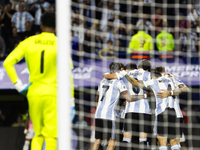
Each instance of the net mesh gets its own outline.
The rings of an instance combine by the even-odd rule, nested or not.
[[[95,141],[95,131],[108,133],[110,129],[95,127],[94,117],[96,106],[95,98],[100,81],[103,79],[103,73],[110,73],[109,66],[110,62],[119,62],[125,65],[131,62],[138,64],[143,59],[149,59],[153,68],[160,65],[164,66],[166,71],[182,81],[191,91],[179,96],[179,105],[182,111],[184,123],[171,123],[165,120],[163,126],[167,126],[172,127],[182,125],[181,135],[183,135],[180,143],[183,149],[199,150],[200,146],[200,117],[199,88],[200,83],[199,78],[199,58],[200,42],[199,38],[200,28],[199,24],[200,10],[199,0],[128,0],[124,1],[120,0],[72,0],[71,5],[71,17],[72,55],[74,67],[73,73],[75,88],[75,93],[76,115],[73,121],[73,149],[91,149]],[[156,103],[153,97],[149,100],[151,111],[151,121],[146,121],[140,114],[137,120],[130,119],[116,118],[116,144],[115,149],[122,149],[123,147],[136,148],[140,145],[139,138],[139,128],[137,132],[133,129],[132,136],[133,144],[126,144],[122,142],[123,128],[124,121],[127,120],[127,124],[151,124],[152,130],[155,123],[155,113]],[[158,149],[159,145],[156,135],[148,134],[148,141],[152,149]],[[125,108],[121,99],[117,106],[116,112],[118,113]],[[100,144],[105,146],[100,146],[101,149],[106,149],[108,142],[101,140]],[[170,147],[170,142],[168,139],[167,146]]]

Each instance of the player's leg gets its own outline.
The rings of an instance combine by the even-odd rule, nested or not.
[[[149,147],[148,143],[147,138],[148,133],[150,133],[151,127],[151,115],[142,113],[137,114],[139,115],[139,123],[138,121],[139,127],[139,149],[144,150],[148,149]]]
[[[98,150],[100,145],[100,139],[95,139],[95,141],[93,145],[92,150]]]
[[[31,145],[31,150],[35,150],[42,149],[44,140],[44,137],[41,132],[43,127],[43,118],[42,114],[43,106],[43,102],[41,101],[41,97],[37,96],[30,96],[28,97],[29,111],[30,117],[33,124],[34,129],[35,133],[35,135],[32,140]]]
[[[159,142],[159,150],[167,150],[167,145],[166,147],[167,143],[167,137],[165,137],[157,135],[157,138]]]
[[[123,142],[123,150],[131,150],[137,147],[138,143],[138,138],[139,132],[138,125],[139,127],[138,122],[138,113],[126,113],[125,118],[124,125]],[[136,139],[137,137],[137,140],[132,140],[135,139]],[[133,134],[134,132],[134,136],[133,138]]]
[[[49,96],[43,96],[44,103],[43,114],[43,121],[44,125],[42,129],[42,134],[45,138],[46,146],[46,150],[56,150],[57,148],[57,100],[56,96],[51,96],[47,95]]]
[[[101,139],[103,139],[103,129],[102,131],[103,127],[103,121],[105,120],[96,118],[95,121],[95,140],[93,145],[92,150],[98,150],[100,146]]]
[[[167,142],[168,130],[168,126],[165,124],[168,124],[168,114],[167,110],[163,112],[157,116],[157,137],[159,145],[159,150],[167,150]]]
[[[110,138],[108,144],[108,146],[106,150],[114,150],[115,148],[116,141]]]
[[[168,122],[169,122],[171,126],[169,128],[169,133],[171,150],[179,150],[181,149],[180,142],[180,138],[182,134],[182,118],[178,118],[177,119],[176,114],[174,109],[167,110],[169,111],[169,118]]]
[[[116,120],[107,120],[107,125],[108,131],[107,138],[105,139],[109,139],[108,143],[107,150],[114,150],[115,149],[116,141],[116,129],[117,131],[116,126]]]

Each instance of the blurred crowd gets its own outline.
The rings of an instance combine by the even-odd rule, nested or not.
[[[128,54],[143,52],[147,53],[152,52],[166,52],[168,53],[176,51],[180,55],[184,52],[200,52],[200,44],[199,40],[200,32],[200,6],[198,0],[182,0],[178,1],[170,0],[128,0],[124,1],[116,0],[72,0],[71,14],[72,18],[71,20],[72,28],[71,32],[73,53],[79,56],[83,56],[88,53],[93,53],[97,54],[102,58],[114,58],[123,53]],[[147,56],[142,58],[148,58]],[[134,56],[138,58],[140,57]]]
[[[30,36],[40,33],[41,15],[46,11],[55,11],[55,0],[1,0],[0,3],[0,59],[4,59],[19,43],[21,41]]]
[[[97,54],[101,59],[114,58],[121,55],[132,54],[155,52],[164,52],[169,53],[177,51],[180,56],[184,52],[200,52],[200,42],[199,38],[200,34],[200,5],[198,0],[183,0],[179,1],[169,0],[129,0],[125,1],[115,0],[71,0],[71,25],[72,53],[78,56],[83,56],[87,54]],[[2,0],[0,3],[0,59],[4,59],[18,44],[22,40],[32,35],[40,33],[41,15],[46,11],[55,11],[55,0]],[[160,57],[166,57],[171,58],[171,56],[163,55]],[[133,58],[141,58],[134,54]],[[148,56],[144,56],[143,58],[148,58]]]

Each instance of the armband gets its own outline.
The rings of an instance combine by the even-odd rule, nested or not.
[[[147,94],[144,94],[144,98],[146,99],[147,98]]]

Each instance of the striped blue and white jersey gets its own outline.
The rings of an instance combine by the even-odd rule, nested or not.
[[[32,4],[36,2],[38,0],[25,0],[25,2],[29,3],[27,4]]]
[[[142,99],[135,102],[127,102],[126,104],[125,113],[128,113],[132,112],[137,113],[141,113],[150,114],[150,108],[149,103],[147,99]],[[139,81],[146,81],[150,80],[150,72],[146,71],[143,70],[143,69],[139,69],[137,70],[133,70],[128,72],[128,75],[133,78]],[[124,82],[127,88],[130,95],[142,95],[146,93],[146,91],[141,88],[137,87],[133,85],[129,82],[127,80],[124,76],[122,79]]]
[[[176,114],[177,118],[183,118],[183,117],[180,107],[179,103],[179,99],[177,95],[176,98],[174,102],[174,107]],[[175,83],[175,84],[177,87],[177,89],[179,85],[184,84],[180,79],[176,78]]]
[[[11,21],[11,22],[15,23],[15,27],[17,28],[17,32],[25,32],[26,30],[25,23],[28,22],[32,22],[34,19],[30,13],[25,11],[23,12],[16,12],[14,13],[12,18]]]
[[[178,96],[174,96],[176,97],[174,99],[170,99],[169,103],[169,107],[174,108],[176,113],[177,118],[183,118],[183,117],[180,107],[179,103],[179,99]],[[175,88],[178,88],[179,85],[184,84],[180,79],[176,78],[177,79],[171,78],[175,84]],[[167,76],[165,75],[165,77],[169,77]]]
[[[156,116],[165,111],[165,109],[169,107],[173,107],[174,109],[174,102],[173,104],[174,98],[172,96],[166,97],[168,98],[164,98],[162,99],[157,96],[158,91],[159,92],[161,92],[161,89],[165,89],[170,91],[175,89],[175,84],[172,78],[162,77],[161,77],[157,79],[152,79],[145,82],[144,83],[144,84],[146,87],[150,87],[153,91],[156,99],[156,105],[155,114]],[[176,97],[175,98],[176,100]]]
[[[111,80],[103,79],[100,83],[98,87],[99,97],[96,113],[95,114],[95,118],[98,118],[110,120],[116,120],[116,115],[117,117],[116,110],[117,104],[119,100],[120,93],[127,90],[127,89],[123,81],[121,80],[115,79]]]
[[[42,12],[42,7],[45,11],[48,10],[49,6],[50,8],[50,3],[46,2],[45,2],[41,4],[36,4],[35,6],[37,9],[35,13],[35,25],[40,25],[41,23],[41,17],[43,13]]]

